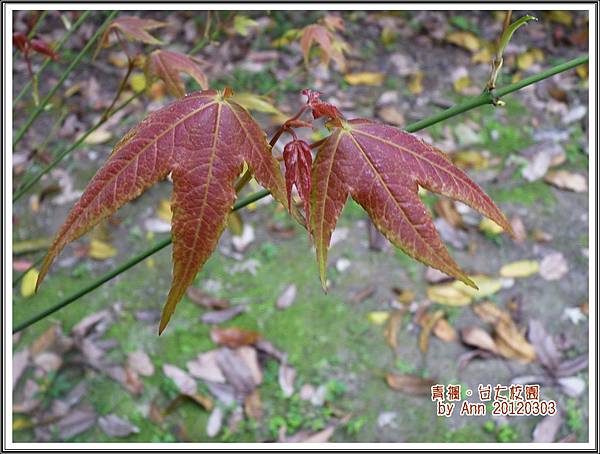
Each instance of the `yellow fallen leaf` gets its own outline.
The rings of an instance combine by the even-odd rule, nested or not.
[[[146,260],[146,264],[149,269],[153,269],[154,268],[156,263],[155,264],[155,259],[152,257],[151,257]]]
[[[258,22],[246,16],[240,15],[235,15],[233,27],[236,32],[245,37],[249,34],[250,29],[259,26]]]
[[[489,163],[488,159],[479,151],[474,151],[469,150],[465,151],[460,151],[452,155],[453,160],[456,165],[464,169],[484,169],[488,167]]]
[[[523,260],[521,261],[513,262],[505,265],[501,267],[499,274],[504,277],[527,277],[532,275],[538,273],[539,269],[539,262],[534,260]]]
[[[396,39],[396,32],[394,27],[389,26],[385,26],[382,31],[380,37],[381,42],[385,47],[394,43]]]
[[[93,238],[90,244],[90,248],[88,254],[92,258],[99,260],[104,260],[112,257],[116,255],[118,250],[109,244],[102,241]]]
[[[462,281],[455,281],[451,283],[453,287],[463,293],[475,299],[479,299],[494,294],[502,288],[502,281],[499,279],[484,275],[471,275],[470,278],[480,290],[477,290],[464,284]]]
[[[581,79],[586,80],[588,79],[589,68],[587,64],[583,65],[580,65],[575,68],[575,70],[577,74]]]
[[[530,67],[532,66],[535,61],[534,56],[529,52],[525,52],[517,56],[517,65],[520,70],[526,70]]]
[[[423,87],[422,82],[424,75],[423,71],[418,71],[412,75],[410,80],[408,84],[408,88],[411,93],[417,95],[423,92]]]
[[[553,10],[547,13],[547,17],[550,21],[562,24],[567,26],[571,26],[573,22],[573,18],[572,14],[568,11]]]
[[[345,77],[346,82],[351,85],[371,85],[375,86],[380,85],[383,83],[385,77],[384,73],[378,72],[361,72],[359,73],[355,73],[347,74]]]
[[[13,421],[13,425],[12,427],[13,431],[18,431],[22,430],[27,429],[33,426],[33,424],[30,420],[23,418],[15,418]]]
[[[135,73],[131,75],[129,80],[129,84],[132,90],[137,93],[144,91],[146,87],[146,78],[144,74],[140,73]]]
[[[22,297],[27,298],[31,296],[35,293],[35,288],[39,273],[39,271],[35,268],[28,270],[22,279],[21,284],[20,291]]]
[[[480,42],[477,36],[471,32],[461,31],[449,33],[446,37],[446,41],[468,50],[474,52],[480,49]]]
[[[280,111],[266,98],[252,93],[246,92],[236,93],[231,97],[231,100],[236,102],[247,109],[270,114],[276,115],[279,117],[285,117],[285,115]]]
[[[112,133],[105,129],[99,128],[91,133],[84,139],[84,143],[92,145],[102,144],[107,142],[113,137]]]
[[[377,311],[373,312],[368,313],[368,319],[371,323],[375,324],[380,325],[384,323],[388,320],[389,316],[389,312],[381,311]]]
[[[455,82],[454,80],[454,90],[458,93],[462,93],[464,89],[468,88],[471,84],[471,80],[469,76],[467,76],[469,75],[458,78]]]
[[[434,302],[450,306],[462,306],[470,304],[472,301],[472,297],[454,286],[453,283],[449,283],[431,286],[427,289],[427,298]]]
[[[171,204],[169,200],[165,199],[162,199],[159,204],[159,206],[157,210],[157,216],[161,219],[167,222],[171,222],[172,216]]]
[[[122,52],[117,53],[113,52],[111,52],[108,56],[108,62],[114,66],[115,66],[119,68],[124,68],[128,66],[128,61],[126,55]]]
[[[483,218],[479,225],[479,229],[484,232],[487,233],[494,235],[500,234],[504,231],[503,228],[493,221],[487,218]]]
[[[284,33],[281,37],[270,42],[273,47],[283,47],[289,45],[293,41],[297,39],[302,35],[302,31],[298,29],[290,29]]]
[[[471,63],[482,63],[486,64],[491,62],[493,58],[493,52],[490,48],[486,46],[481,49],[472,55],[471,59]]]

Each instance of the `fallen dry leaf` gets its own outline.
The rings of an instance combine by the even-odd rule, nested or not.
[[[244,410],[247,417],[256,420],[261,420],[263,412],[262,407],[262,403],[258,389],[254,389],[250,394],[245,397],[244,402]]]
[[[262,379],[262,375],[258,377],[256,371],[261,372],[254,356],[254,364],[251,364],[247,357],[242,356],[238,351],[227,348],[222,348],[218,350],[216,359],[220,369],[226,379],[226,381],[234,387],[238,395],[244,397],[253,391],[260,382],[258,379]],[[251,350],[255,352],[254,348],[246,347]]]
[[[430,394],[432,386],[436,383],[434,380],[415,375],[386,373],[385,376],[386,381],[389,387],[395,390],[407,393],[413,395],[425,395]]]
[[[254,344],[259,340],[260,336],[259,332],[245,330],[235,327],[231,327],[229,328],[213,328],[210,333],[211,339],[214,343],[232,348],[236,348],[245,345],[250,345]]]
[[[410,78],[408,85],[408,89],[413,95],[417,95],[421,94],[423,90],[423,86],[422,82],[424,77],[424,72],[420,71],[415,72]]]
[[[543,180],[561,189],[577,192],[588,192],[587,178],[580,174],[574,173],[564,170],[560,170],[548,172]]]
[[[429,337],[434,326],[444,315],[444,313],[442,310],[438,310],[430,315],[424,323],[421,331],[419,337],[419,346],[420,350],[424,353],[428,351],[429,341]]]
[[[484,350],[497,354],[498,353],[496,345],[490,334],[481,328],[474,326],[466,326],[461,331],[461,337],[463,342],[468,345]]]
[[[451,283],[440,284],[428,287],[427,290],[427,298],[432,301],[441,304],[451,306],[462,306],[470,304],[472,301],[472,297],[454,286],[452,281]]]
[[[533,432],[533,437],[532,441],[535,443],[553,443],[560,428],[563,422],[561,415],[545,416],[536,426]]]
[[[480,42],[476,35],[470,32],[460,31],[452,32],[447,35],[445,39],[448,42],[456,45],[472,52],[479,50],[480,46]]]
[[[220,432],[222,425],[224,413],[220,406],[216,406],[213,410],[208,419],[206,429],[206,433],[208,437],[212,438],[216,436]]]
[[[292,367],[287,364],[287,362],[283,362],[279,368],[278,381],[283,394],[286,398],[292,396],[294,392],[294,384],[296,376],[296,370]]]
[[[139,433],[139,428],[128,421],[119,417],[114,414],[108,414],[110,415],[103,416],[99,418],[98,423],[103,432],[107,435],[111,437],[125,437],[131,434],[135,433]]]
[[[533,260],[523,260],[521,261],[513,262],[505,265],[500,268],[499,274],[503,277],[519,278],[528,277],[532,275],[537,273],[540,269],[540,262]]]
[[[166,376],[172,380],[182,394],[187,395],[191,395],[196,394],[197,390],[197,384],[195,380],[188,374],[177,366],[170,364],[163,364],[163,372]]]
[[[385,332],[385,337],[387,342],[390,347],[395,350],[398,348],[397,335],[399,329],[401,325],[403,315],[405,310],[396,310],[392,312],[387,325]]]
[[[507,359],[515,359],[521,362],[526,363],[534,361],[536,358],[535,350],[518,329],[512,320],[501,320],[494,325],[495,334],[494,339],[496,343],[499,353]]]
[[[205,293],[200,289],[195,287],[190,287],[187,292],[187,295],[190,300],[196,304],[203,307],[217,310],[224,309],[228,308],[230,305],[229,301],[216,298],[210,296]]]
[[[376,311],[368,313],[367,317],[370,322],[377,325],[380,325],[384,323],[388,320],[389,316],[389,312],[383,311]]]
[[[567,262],[563,254],[558,252],[556,253],[552,253],[544,257],[541,262],[539,271],[542,278],[548,281],[559,280],[568,273],[569,269]]]
[[[344,78],[347,83],[351,85],[369,85],[378,86],[382,84],[385,78],[385,74],[380,72],[362,72],[358,73],[354,73],[346,74]]]
[[[278,298],[276,302],[276,307],[279,309],[284,309],[290,307],[294,302],[296,298],[297,292],[297,288],[295,284],[290,284],[282,293]]]
[[[217,362],[217,350],[211,350],[199,354],[195,360],[189,361],[186,364],[188,370],[193,377],[218,383],[225,383],[226,379],[222,373]]]
[[[92,239],[90,243],[88,254],[91,258],[98,260],[105,260],[109,258],[114,257],[118,252],[116,248],[105,242],[97,239]]]
[[[128,354],[127,361],[128,367],[135,371],[140,375],[145,376],[152,376],[154,373],[154,366],[151,361],[149,356],[143,351],[138,350]]]
[[[201,316],[201,320],[203,323],[210,324],[218,324],[232,319],[245,312],[246,312],[246,307],[241,305],[237,305],[223,310],[207,312]]]

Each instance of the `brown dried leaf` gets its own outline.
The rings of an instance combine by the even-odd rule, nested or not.
[[[262,418],[262,414],[263,414],[261,397],[258,389],[254,389],[250,394],[245,397],[244,402],[244,410],[247,417],[258,421]]]
[[[397,339],[397,333],[401,325],[403,315],[405,311],[403,310],[395,310],[390,316],[385,332],[385,337],[388,344],[392,349],[397,350],[398,346]]]
[[[208,308],[218,310],[227,308],[231,305],[229,301],[212,297],[203,292],[201,289],[194,287],[190,287],[187,292],[187,296],[191,301],[200,306]]]
[[[466,326],[461,331],[461,337],[463,342],[468,345],[487,351],[497,354],[498,350],[495,343],[490,334],[481,328],[473,326]]]
[[[395,390],[414,395],[428,395],[431,391],[431,387],[435,384],[434,380],[414,375],[386,373],[385,378],[389,387]]]
[[[245,330],[235,327],[231,327],[229,328],[213,328],[210,333],[211,339],[214,343],[232,348],[236,348],[245,345],[250,345],[254,344],[259,340],[260,336],[259,332]]]
[[[426,353],[428,350],[429,341],[429,337],[433,328],[438,321],[443,318],[444,314],[443,310],[438,310],[430,315],[425,322],[419,336],[419,347],[422,352]]]

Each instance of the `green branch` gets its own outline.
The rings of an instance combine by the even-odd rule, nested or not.
[[[103,117],[96,125],[91,128],[74,143],[70,146],[58,154],[56,156],[54,160],[39,172],[24,183],[19,187],[13,196],[13,204],[27,192],[46,174],[51,170],[68,154],[83,144],[86,138],[106,122],[110,117],[105,118]],[[127,106],[135,99],[139,97],[141,93],[136,93],[130,97],[125,101],[110,114],[113,115]]]
[[[118,13],[118,11],[112,11],[104,22],[90,39],[86,45],[70,64],[64,72],[56,84],[52,87],[48,93],[29,117],[23,125],[17,132],[13,141],[13,150],[18,143],[19,143],[38,116],[44,111],[49,101],[64,83],[68,77],[88,51],[91,49],[95,42],[101,35],[106,27]]]
[[[156,252],[169,245],[172,241],[171,236],[155,244],[143,252],[135,256],[112,271],[106,274],[86,287],[78,291],[57,304],[19,324],[13,329],[13,333],[18,332],[68,305],[139,263]],[[415,132],[485,104],[493,104],[495,98],[490,93],[485,93],[466,102],[448,109],[438,114],[407,126],[405,130],[409,132]],[[589,59],[588,55],[580,57],[518,82],[496,90],[496,96],[503,96],[564,71],[571,69],[581,64],[587,63]],[[261,190],[236,203],[233,209],[235,211],[270,194],[268,190]]]

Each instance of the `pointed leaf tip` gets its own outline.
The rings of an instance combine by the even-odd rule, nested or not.
[[[418,186],[463,202],[506,228],[506,232],[512,232],[512,228],[502,213],[485,193],[463,172],[454,165],[444,153],[412,135],[389,126],[367,120],[356,119],[345,122],[349,127],[338,126],[319,150],[312,170],[311,223],[322,284],[326,270],[327,252],[332,234],[348,194],[366,210],[375,225],[387,239],[410,256],[459,280],[468,286],[477,289],[476,285],[452,258],[438,235],[430,215],[418,195]]]

